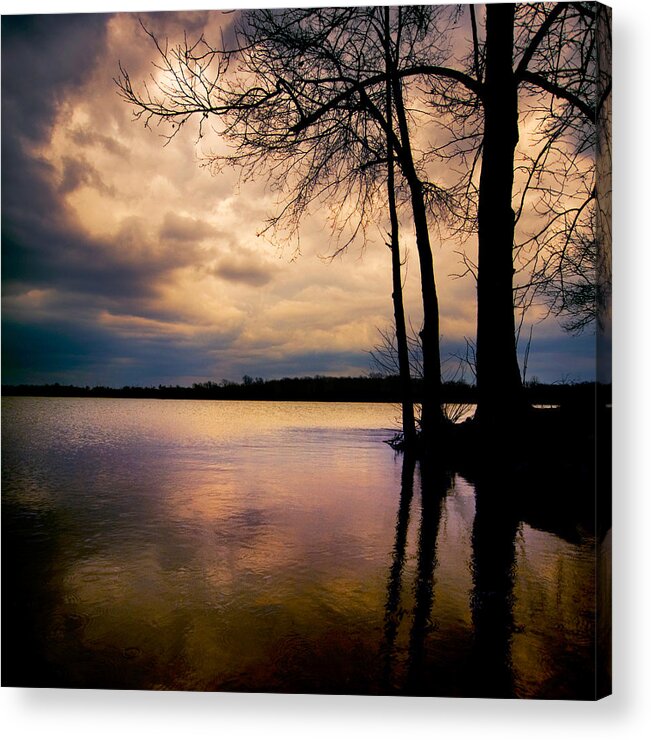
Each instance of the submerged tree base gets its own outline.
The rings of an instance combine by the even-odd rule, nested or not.
[[[458,473],[473,481],[489,481],[493,496],[499,497],[506,488],[517,491],[522,504],[536,510],[536,517],[545,518],[547,512],[556,520],[558,511],[564,510],[572,522],[585,521],[592,530],[602,534],[609,529],[611,518],[611,407],[605,404],[597,405],[586,398],[580,402],[552,408],[532,408],[515,424],[506,420],[488,425],[473,418],[457,424],[445,423],[426,439],[420,434],[412,445],[407,445],[400,433],[386,441],[392,448],[425,464]]]

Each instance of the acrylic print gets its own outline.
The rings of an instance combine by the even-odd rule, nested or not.
[[[7,15],[2,18],[2,683],[7,686],[595,700],[610,692],[610,10],[597,3],[268,9],[66,15]]]

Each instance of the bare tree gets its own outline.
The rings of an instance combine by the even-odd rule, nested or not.
[[[378,328],[378,340],[375,346],[369,352],[373,365],[380,374],[386,376],[399,376],[400,368],[395,326],[390,328]],[[418,332],[411,329],[406,335],[410,376],[415,379],[423,380],[422,346]]]
[[[478,302],[476,355],[479,400],[478,415],[488,426],[520,418],[527,409],[517,358],[515,303],[525,310],[538,293],[552,299],[552,310],[586,320],[596,245],[590,238],[595,194],[592,186],[597,118],[610,94],[610,79],[600,81],[596,53],[596,28],[600,11],[597,3],[559,3],[551,4],[487,4],[483,17],[478,19],[474,6],[468,7],[470,48],[458,65],[429,73],[433,106],[449,138],[431,154],[461,165],[462,175],[456,187],[462,207],[457,212],[459,232],[478,233],[478,262],[466,266],[476,275]],[[516,228],[523,214],[537,218],[536,232],[516,245]],[[521,123],[535,130],[539,151],[528,155],[529,142],[519,148]],[[525,285],[513,286],[517,266],[523,267]]]
[[[442,418],[440,388],[439,311],[428,224],[427,201],[443,202],[456,217],[459,231],[478,233],[477,289],[476,371],[479,396],[478,416],[488,426],[520,419],[527,409],[517,358],[514,283],[515,267],[522,264],[529,284],[515,288],[521,307],[539,293],[557,297],[553,309],[584,316],[597,242],[588,236],[596,193],[590,186],[598,118],[608,106],[611,82],[598,70],[596,30],[601,12],[596,3],[488,4],[483,14],[448,6],[399,8],[391,20],[391,54],[383,22],[374,9],[340,8],[253,11],[243,14],[235,51],[212,47],[203,39],[171,48],[156,41],[164,80],[136,91],[125,69],[117,81],[122,95],[148,123],[153,119],[169,121],[172,135],[192,117],[198,117],[200,137],[206,118],[220,121],[220,132],[235,148],[234,153],[211,160],[214,166],[237,164],[246,176],[260,176],[261,167],[273,181],[287,184],[287,202],[269,224],[296,227],[301,216],[314,201],[328,196],[354,206],[338,218],[343,248],[364,228],[380,184],[371,171],[390,150],[405,182],[415,225],[424,313],[421,335],[426,382],[423,409],[424,431],[434,431]],[[422,162],[416,162],[411,141],[409,106],[403,97],[415,80],[449,139],[430,154],[462,163],[455,199],[428,182]],[[534,120],[541,148],[537,154],[518,157],[522,121]],[[537,232],[516,246],[516,229],[525,210],[546,221]],[[465,58],[450,41],[466,34],[472,39]],[[386,110],[387,80],[390,85],[397,127]],[[524,171],[524,185],[516,184],[516,168]],[[567,280],[574,273],[584,281]]]
[[[386,139],[387,173],[387,193],[391,227],[390,244],[392,263],[392,295],[394,310],[395,332],[399,374],[401,385],[402,407],[402,424],[404,443],[407,449],[413,447],[416,439],[416,426],[414,412],[414,402],[410,368],[408,340],[407,336],[402,285],[402,275],[399,236],[399,222],[395,188],[395,157],[393,145],[394,132],[393,121],[393,83],[392,72],[395,66],[392,57],[391,20],[391,9],[386,5],[383,12],[383,38],[385,50],[385,120],[387,124]]]
[[[598,324],[610,290],[610,254],[611,106],[610,102],[612,41],[609,9],[599,4],[581,8],[583,16],[591,22],[588,28],[574,28],[572,34],[565,28],[563,40],[557,37],[551,44],[551,49],[562,44],[565,56],[573,62],[564,64],[563,74],[575,68],[584,87],[583,98],[595,101],[594,109],[584,109],[577,105],[565,105],[561,110],[540,104],[533,110],[544,123],[538,138],[538,150],[527,164],[528,180],[521,198],[523,205],[527,196],[532,201],[529,206],[539,216],[537,228],[516,245],[516,254],[531,276],[518,290],[518,303],[526,308],[539,294],[546,299],[549,311],[560,317],[566,330],[576,333]]]
[[[218,133],[234,147],[230,153],[210,158],[211,167],[240,166],[244,178],[259,177],[262,172],[285,191],[285,202],[268,226],[295,234],[301,219],[313,203],[328,198],[339,204],[333,226],[338,238],[336,253],[346,248],[367,226],[380,186],[376,165],[396,162],[407,185],[416,231],[425,318],[422,331],[425,371],[427,379],[423,410],[423,430],[435,430],[442,419],[440,394],[439,311],[425,201],[444,197],[435,187],[426,188],[412,152],[408,115],[403,98],[404,71],[414,68],[426,52],[431,55],[431,8],[399,9],[393,19],[366,8],[257,10],[243,14],[237,30],[237,50],[211,47],[204,38],[170,47],[150,34],[159,55],[157,66],[164,77],[137,89],[123,67],[117,82],[122,97],[135,107],[135,115],[148,125],[154,120],[168,122],[170,139],[193,117],[199,118],[199,136],[203,136],[206,118],[218,120]],[[399,252],[394,251],[394,296],[399,279]],[[397,124],[394,128],[389,102],[395,107]]]

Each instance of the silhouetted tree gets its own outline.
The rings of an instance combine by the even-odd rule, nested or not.
[[[472,4],[465,13],[455,6],[399,8],[391,21],[391,50],[378,12],[362,8],[268,10],[244,12],[238,31],[238,45],[233,51],[211,47],[204,39],[170,48],[156,42],[164,75],[153,90],[135,90],[125,69],[117,82],[124,98],[135,106],[137,117],[170,121],[172,137],[191,117],[198,116],[200,137],[205,119],[214,116],[223,123],[219,132],[235,146],[235,153],[212,159],[213,165],[239,164],[247,177],[259,177],[261,170],[288,187],[288,200],[269,226],[289,225],[292,229],[314,200],[331,195],[341,207],[336,220],[341,234],[349,226],[342,249],[363,229],[380,183],[373,171],[386,138],[406,184],[413,214],[420,267],[424,320],[421,334],[425,379],[423,427],[431,432],[441,419],[440,395],[439,309],[427,219],[428,196],[446,203],[458,218],[459,230],[478,234],[477,290],[476,370],[479,397],[478,416],[489,426],[517,421],[527,410],[517,359],[514,283],[515,257],[520,255],[531,283],[518,292],[524,305],[539,291],[552,297],[553,310],[582,312],[590,303],[582,284],[566,279],[574,272],[590,284],[597,242],[587,236],[596,191],[589,189],[599,117],[607,106],[611,85],[597,59],[597,28],[603,15],[597,3],[488,4],[479,18]],[[415,160],[404,88],[417,79],[449,140],[429,154],[462,160],[463,172],[453,200],[429,184],[422,165]],[[543,148],[527,161],[517,159],[522,120],[532,121]],[[547,223],[515,252],[516,222],[532,210]],[[514,210],[515,164],[526,169],[518,209]],[[390,85],[397,126],[384,113],[387,80]],[[458,60],[462,33],[470,32],[471,44],[466,57]],[[559,175],[553,166],[566,157],[565,173]],[[586,194],[582,203],[566,203],[568,185],[570,199]],[[528,199],[532,193],[543,194],[532,204]]]
[[[589,186],[594,160],[590,152],[597,130],[597,119],[611,90],[609,80],[599,81],[595,34],[601,8],[595,3],[526,4],[487,4],[482,22],[476,17],[474,5],[469,7],[472,42],[470,50],[459,66],[431,75],[433,106],[445,118],[449,139],[433,153],[464,163],[463,177],[456,187],[466,206],[459,211],[460,229],[478,233],[478,263],[469,267],[476,276],[478,301],[476,363],[479,398],[478,416],[490,425],[520,417],[526,408],[517,359],[513,277],[516,223],[523,214],[535,215],[545,223],[519,248],[530,282],[521,288],[520,302],[525,306],[535,296],[536,286],[554,297],[558,311],[578,310],[589,303],[582,292],[591,280],[595,244],[586,237],[586,227],[591,224],[589,212],[595,191]],[[522,121],[535,122],[539,151],[520,160],[516,158]],[[518,194],[519,208],[513,211],[515,167],[524,168],[524,184]],[[583,284],[567,280],[573,271],[582,276]],[[539,197],[533,204],[526,199],[534,193]]]
[[[403,298],[401,260],[399,237],[399,222],[395,187],[395,158],[393,140],[395,135],[393,123],[393,70],[395,66],[392,56],[391,9],[386,5],[383,12],[383,37],[385,53],[385,70],[386,74],[385,89],[386,150],[387,162],[387,194],[391,228],[390,245],[392,264],[392,293],[399,374],[402,394],[402,422],[404,441],[408,448],[413,446],[416,438],[413,391],[410,368],[409,350]]]
[[[259,177],[262,171],[286,192],[285,204],[267,226],[295,234],[301,218],[312,204],[327,197],[337,204],[333,227],[339,237],[337,252],[344,250],[365,227],[378,194],[377,164],[396,161],[407,184],[416,231],[424,309],[422,336],[426,381],[422,429],[435,428],[442,418],[440,407],[439,311],[427,219],[426,196],[443,197],[434,187],[426,189],[412,152],[408,116],[403,97],[403,72],[432,50],[429,29],[434,11],[427,8],[399,9],[393,21],[372,8],[252,11],[244,13],[237,29],[237,50],[211,47],[204,38],[172,47],[159,41],[150,33],[159,53],[158,65],[164,76],[151,88],[134,89],[126,69],[117,81],[123,98],[135,106],[136,116],[148,123],[153,119],[170,121],[172,138],[193,115],[199,118],[199,137],[203,136],[203,120],[212,115],[222,122],[218,132],[234,146],[234,153],[213,157],[210,164],[217,169],[227,164],[241,166],[244,178]],[[399,252],[392,250],[394,270],[394,308],[398,306]],[[395,204],[391,205],[392,233],[396,233]],[[396,128],[387,103],[395,106]]]

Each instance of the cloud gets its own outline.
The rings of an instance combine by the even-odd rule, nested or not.
[[[276,250],[255,237],[272,205],[260,183],[250,183],[237,190],[232,172],[215,179],[197,167],[195,141],[190,130],[164,149],[157,134],[134,124],[127,107],[114,95],[108,58],[126,58],[145,74],[149,54],[132,41],[143,36],[133,15],[94,17],[95,48],[86,44],[87,36],[80,32],[80,52],[62,52],[64,59],[85,56],[84,67],[36,81],[35,86],[51,87],[50,104],[27,142],[18,117],[3,119],[3,142],[17,141],[3,161],[3,209],[4,295],[6,382],[21,376],[47,380],[47,357],[51,357],[51,380],[95,383],[122,378],[127,382],[165,382],[170,373],[197,379],[258,374],[365,371],[369,362],[359,343],[366,343],[378,320],[377,311],[353,325],[350,317],[360,311],[359,296],[368,303],[377,270],[373,260],[325,265],[312,256],[323,249],[323,225],[318,219],[304,229],[304,258],[293,264],[272,259]],[[59,47],[72,43],[65,20],[54,24],[46,45],[38,46],[48,26],[46,19],[30,26],[3,49],[3,69],[13,76],[27,57],[30,65],[51,73],[40,52],[57,59]],[[168,13],[153,19],[165,33],[176,34],[188,20]],[[13,88],[17,109],[26,109],[23,83]],[[212,15],[192,16],[197,30]],[[75,19],[70,28],[81,32],[82,19]],[[327,306],[333,299],[346,310]],[[33,352],[23,349],[36,343],[40,349]]]
[[[128,158],[129,154],[128,148],[114,138],[83,127],[79,127],[69,132],[70,139],[81,148],[99,146],[108,152],[118,157]]]
[[[103,14],[65,15],[2,16],[2,53],[3,137],[8,134],[12,139],[25,137],[33,141],[40,141],[47,136],[56,112],[68,93],[82,85],[92,71],[93,64],[105,52],[107,15]]]
[[[106,185],[97,170],[85,160],[67,156],[63,158],[63,176],[59,187],[60,193],[67,194],[83,186],[88,186],[93,188],[106,195],[116,195],[115,189]]]
[[[166,212],[159,234],[160,239],[168,239],[176,241],[200,241],[205,238],[214,234],[216,230],[211,225],[204,221],[195,218],[178,215],[174,213]]]
[[[214,353],[228,350],[234,335],[228,331],[221,333],[215,330],[188,336],[182,331],[151,331],[152,326],[103,325],[91,311],[85,321],[71,314],[62,318],[50,317],[42,322],[29,321],[25,323],[5,318],[3,322],[3,342],[2,365],[3,383],[48,383],[55,382],[85,385],[151,385],[184,383],[188,384],[207,378],[219,377],[215,372]]]
[[[253,287],[260,287],[266,285],[272,280],[277,268],[273,265],[263,262],[258,258],[251,255],[244,256],[232,256],[226,257],[219,261],[214,271],[216,275],[227,281],[238,283]]]
[[[271,215],[278,213],[278,191],[268,191],[264,177],[242,183],[231,169],[214,176],[198,160],[222,144],[209,131],[201,143],[191,122],[167,147],[157,128],[146,129],[116,94],[113,78],[120,58],[136,81],[148,78],[154,51],[135,14],[91,15],[7,16],[2,19],[2,168],[3,354],[4,381],[157,384],[253,375],[358,374],[371,368],[367,351],[376,342],[377,330],[392,324],[390,260],[385,244],[388,225],[381,213],[369,229],[370,240],[362,251],[359,241],[331,263],[316,256],[331,253],[325,204],[301,223],[301,257],[291,262],[296,243],[271,244],[257,236]],[[441,309],[442,354],[463,350],[463,336],[473,337],[476,312],[474,281],[469,277],[453,282],[448,275],[460,271],[455,245],[444,243],[434,254]],[[235,16],[203,11],[195,13],[144,13],[145,24],[174,43],[187,28],[190,37],[228,35]],[[585,355],[588,346],[565,339],[558,346],[559,327],[548,323],[548,346],[535,330],[529,373],[556,379],[555,356],[572,368],[574,352]],[[420,279],[411,219],[406,215],[401,226],[401,244],[408,257],[405,269],[405,304],[413,326],[419,328],[421,312]]]

